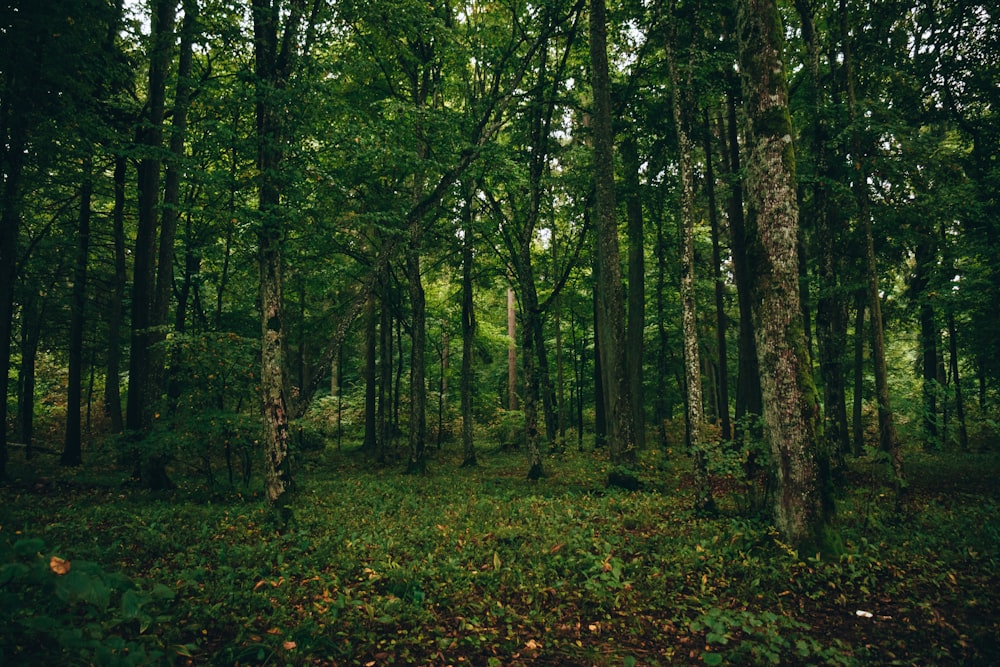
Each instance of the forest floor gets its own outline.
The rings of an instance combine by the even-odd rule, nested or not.
[[[139,489],[117,468],[92,463],[115,458],[110,452],[87,452],[88,465],[67,471],[43,453],[30,462],[14,452],[0,495],[0,653],[1,664],[436,665],[668,665],[673,664],[1000,665],[1000,455],[908,452],[909,495],[898,512],[882,466],[866,458],[850,463],[835,520],[845,553],[827,558],[794,552],[758,514],[759,496],[731,478],[717,478],[718,514],[702,517],[692,511],[687,460],[657,452],[646,453],[636,471],[645,484],[637,492],[605,487],[608,467],[600,454],[573,452],[546,459],[546,478],[528,482],[523,454],[483,450],[476,468],[461,468],[458,451],[432,452],[427,474],[405,475],[396,467],[380,470],[358,452],[319,451],[300,456],[292,522],[281,531],[259,492],[259,475],[248,486],[206,483],[196,470],[174,469],[178,489],[157,494]]]

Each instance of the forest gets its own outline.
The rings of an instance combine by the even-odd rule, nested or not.
[[[11,665],[984,665],[1000,663],[1000,123],[1000,9],[980,0],[12,0],[0,6],[0,664]]]

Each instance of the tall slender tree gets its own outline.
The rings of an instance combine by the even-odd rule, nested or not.
[[[166,105],[167,78],[173,52],[174,26],[176,15],[176,0],[154,0],[151,4],[151,39],[147,93],[147,114],[139,133],[138,142],[143,151],[138,170],[138,214],[133,266],[131,335],[126,427],[136,439],[140,439],[152,428],[154,403],[158,398],[154,375],[151,368],[154,319],[157,232],[159,228],[159,211],[163,134]],[[172,484],[167,476],[165,458],[156,452],[143,453],[139,442],[134,452],[135,474],[148,486],[155,489],[168,487]]]
[[[846,0],[840,0],[839,11],[843,44],[843,55],[847,92],[847,101],[852,125],[850,133],[850,146],[853,168],[852,188],[857,204],[858,223],[862,234],[864,254],[863,258],[868,291],[873,363],[874,367],[880,447],[889,454],[895,475],[898,494],[902,495],[906,483],[900,444],[895,425],[888,383],[888,373],[878,269],[876,259],[869,182],[870,169],[865,157],[870,149],[860,125],[862,121],[857,96],[853,47]]]
[[[614,167],[614,133],[612,121],[610,72],[608,56],[606,4],[603,0],[590,0],[590,20],[589,24],[593,110],[592,116],[596,227],[596,259],[600,272],[600,280],[597,285],[598,320],[602,370],[609,411],[609,449],[611,460],[618,464],[629,464],[635,457],[636,441],[631,389],[627,375],[628,368],[625,329],[625,299],[622,278],[617,218]]]
[[[313,5],[314,11],[306,15],[306,0],[252,0],[256,100],[258,192],[258,232],[259,303],[261,320],[261,375],[260,379],[265,459],[266,491],[271,504],[284,514],[293,483],[289,453],[289,410],[284,353],[283,243],[285,230],[281,177],[288,131],[284,109],[284,96],[302,51],[306,46],[319,3]]]
[[[676,6],[672,5],[666,48],[672,95],[672,114],[678,142],[679,158],[681,238],[681,256],[682,270],[680,288],[685,379],[686,412],[688,429],[687,438],[692,454],[696,488],[695,507],[700,510],[715,509],[707,469],[707,448],[702,385],[700,345],[697,326],[698,318],[695,294],[696,263],[695,252],[695,208],[693,148],[688,129],[688,121],[683,110],[690,106],[690,97],[685,94],[692,88],[692,62],[688,63],[686,79],[682,85],[675,50],[677,41]]]

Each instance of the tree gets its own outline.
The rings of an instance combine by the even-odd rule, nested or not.
[[[692,63],[688,62],[687,79],[682,86],[674,49],[677,41],[676,20],[671,22],[666,48],[672,93],[672,111],[679,150],[679,172],[681,196],[680,211],[682,247],[681,253],[682,271],[680,294],[682,307],[682,330],[684,357],[686,408],[689,444],[692,451],[696,490],[695,507],[699,510],[714,510],[714,505],[707,469],[707,449],[701,376],[700,345],[697,327],[698,316],[695,295],[695,207],[692,145],[687,128],[689,122],[682,110],[690,106],[690,96],[686,100],[683,92],[692,88]],[[671,14],[676,14],[676,6],[671,6]]]
[[[840,0],[840,12],[848,106],[852,124],[850,141],[854,170],[852,187],[857,203],[857,213],[863,239],[865,273],[867,282],[871,328],[872,352],[875,374],[877,409],[880,439],[880,447],[890,455],[896,479],[898,493],[902,494],[905,484],[905,478],[899,440],[896,432],[888,385],[888,375],[878,270],[876,262],[872,214],[868,181],[869,169],[864,157],[870,150],[864,138],[860,122],[856,90],[852,39],[848,30],[846,0]]]
[[[601,364],[610,417],[609,450],[612,462],[618,464],[629,464],[635,457],[636,441],[631,392],[627,374],[628,369],[625,330],[625,308],[618,237],[614,169],[614,154],[609,65],[608,61],[606,8],[604,0],[590,0],[590,46],[593,99],[593,155],[595,188],[596,260],[601,274],[597,287],[598,325],[600,330]]]
[[[173,50],[173,27],[176,16],[176,0],[154,0],[151,4],[151,39],[147,96],[147,115],[140,130],[137,142],[143,151],[138,170],[138,198],[137,229],[133,264],[132,301],[126,428],[134,438],[140,439],[153,428],[154,404],[158,398],[156,377],[152,367],[152,345],[155,339],[153,330],[160,323],[155,320],[156,247],[159,218],[158,208],[160,193],[163,133],[166,106],[167,78]],[[167,475],[165,457],[153,451],[145,455],[138,448],[134,452],[134,474],[152,489],[168,488],[173,484]]]
[[[261,323],[261,373],[260,384],[263,424],[267,496],[273,506],[284,513],[293,484],[289,454],[289,410],[284,353],[283,241],[285,213],[282,209],[281,180],[287,129],[284,118],[283,97],[303,47],[309,43],[308,37],[317,13],[305,14],[305,0],[291,0],[287,8],[281,0],[252,0],[256,99],[258,190],[258,233],[259,298]]]
[[[777,470],[780,487],[776,495],[775,521],[784,538],[799,547],[810,549],[824,547],[824,532],[831,508],[824,498],[826,493],[818,447],[818,402],[811,372],[798,299],[797,208],[794,157],[784,61],[782,25],[775,0],[740,0],[738,7],[739,60],[748,138],[747,173],[748,212],[747,229],[751,256],[754,327],[760,368],[765,432]]]

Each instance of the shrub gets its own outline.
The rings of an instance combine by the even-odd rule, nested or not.
[[[145,591],[127,576],[106,572],[96,563],[79,560],[71,561],[43,553],[45,546],[41,539],[19,539],[12,545],[0,544],[0,624],[5,628],[0,637],[0,662],[13,665],[25,660],[38,664],[95,664],[115,666],[170,664],[154,636],[144,634],[156,620],[158,603],[173,599],[173,591],[160,584]]]

